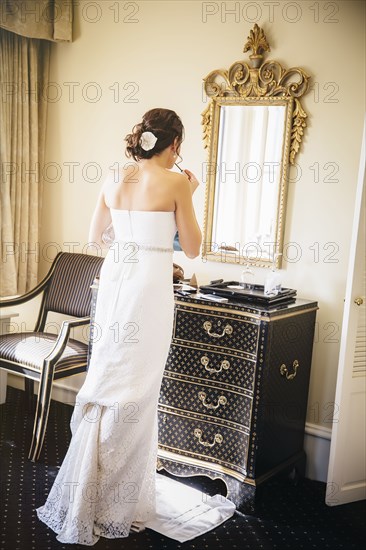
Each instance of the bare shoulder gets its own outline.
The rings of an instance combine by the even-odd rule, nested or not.
[[[174,172],[170,172],[170,182],[174,187],[176,192],[185,192],[190,189],[190,185],[187,176],[179,173]]]

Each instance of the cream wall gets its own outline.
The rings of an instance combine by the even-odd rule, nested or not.
[[[287,250],[291,254],[298,250],[298,261],[284,261],[282,272],[284,285],[297,289],[299,296],[316,300],[319,304],[308,410],[308,424],[327,438],[331,427],[349,246],[364,114],[364,2],[352,1],[322,2],[231,2],[157,1],[120,2],[106,0],[97,2],[82,1],[76,9],[75,35],[73,44],[56,44],[52,46],[48,125],[42,234],[43,257],[40,268],[40,277],[45,274],[57,249],[81,251],[87,238],[90,219],[101,184],[109,166],[116,162],[126,163],[123,138],[146,110],[158,106],[175,109],[184,121],[186,136],[182,150],[184,165],[201,178],[206,155],[202,145],[201,114],[206,105],[202,88],[202,78],[215,68],[227,69],[234,60],[248,59],[241,51],[254,22],[263,27],[271,47],[270,57],[279,60],[285,67],[300,66],[312,76],[313,88],[303,99],[303,106],[308,114],[308,127],[297,161],[301,170],[300,178],[293,171],[288,198],[285,243],[297,243]],[[175,253],[175,261],[184,267],[187,276],[195,272],[200,284],[215,278],[235,279],[240,276],[241,266],[186,259],[182,253]],[[198,221],[203,225],[204,189],[203,183],[194,196]],[[256,281],[263,283],[267,270],[256,269]],[[77,388],[82,380],[80,376],[73,385]]]

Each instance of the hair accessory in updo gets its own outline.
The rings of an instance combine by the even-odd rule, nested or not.
[[[174,148],[178,150],[183,140],[184,130],[181,120],[177,114],[172,110],[160,108],[156,108],[148,111],[142,116],[142,121],[134,126],[131,133],[126,135],[125,140],[127,142],[126,151],[126,156],[131,157],[137,162],[143,159],[150,159],[156,155],[160,155],[166,148],[174,144]]]
[[[156,144],[157,138],[153,133],[149,131],[146,131],[142,133],[140,140],[140,145],[143,150],[148,151],[154,148],[155,144]]]

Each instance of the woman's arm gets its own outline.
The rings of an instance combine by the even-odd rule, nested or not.
[[[199,255],[202,238],[201,232],[195,214],[192,198],[192,194],[198,186],[198,181],[191,172],[185,170],[187,177],[180,174],[176,189],[176,220],[179,236],[179,241],[182,249],[189,258],[194,258]]]
[[[105,189],[109,179],[108,177],[102,188],[98,197],[96,205],[91,221],[88,238],[89,244],[95,243],[102,248],[106,246],[102,238],[103,233],[111,223],[112,219],[111,218],[110,210],[105,202]]]

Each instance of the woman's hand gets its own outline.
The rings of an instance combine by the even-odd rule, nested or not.
[[[191,187],[192,195],[199,185],[199,182],[192,172],[184,168],[183,173],[185,173],[188,178],[191,185]]]

